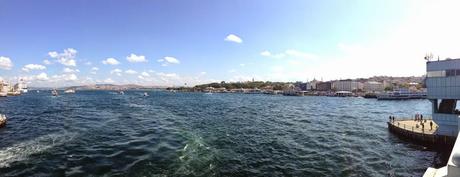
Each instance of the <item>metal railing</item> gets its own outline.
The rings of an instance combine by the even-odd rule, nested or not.
[[[395,118],[394,120],[390,119],[389,122],[390,123],[395,126],[402,129],[413,132],[418,133],[428,134],[432,134],[437,130],[439,126],[433,124],[433,127],[430,126],[430,122],[433,121],[432,118],[428,117],[429,118],[425,118],[422,120],[416,120],[413,118]],[[404,122],[405,121],[414,121],[415,125],[410,125],[402,122]],[[422,122],[424,126],[421,125]]]

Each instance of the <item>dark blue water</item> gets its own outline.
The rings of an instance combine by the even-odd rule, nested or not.
[[[398,101],[378,101],[373,99],[318,97],[292,97],[268,95],[186,93],[150,92],[150,97],[143,97],[143,92],[129,91],[122,95],[107,91],[82,91],[75,94],[52,97],[49,92],[31,93],[16,97],[0,98],[0,112],[6,114],[9,119],[8,125],[0,130],[0,176],[420,176],[428,167],[441,161],[438,153],[404,141],[388,132],[386,125],[388,115],[409,116],[418,112],[429,116],[430,106],[428,100]]]

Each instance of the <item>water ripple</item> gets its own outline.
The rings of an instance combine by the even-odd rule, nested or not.
[[[428,151],[425,148],[402,141],[387,131],[385,122],[388,115],[405,116],[418,112],[429,115],[430,105],[427,100],[418,100],[401,102],[379,101],[370,99],[317,97],[288,97],[267,95],[219,94],[152,92],[149,97],[143,97],[141,91],[128,91],[123,95],[102,91],[82,91],[72,95],[63,95],[52,98],[48,92],[31,93],[18,97],[1,98],[0,112],[7,114],[10,119],[7,126],[0,130],[0,174],[7,176],[416,176],[421,175],[428,166],[439,164],[446,158],[445,154]]]

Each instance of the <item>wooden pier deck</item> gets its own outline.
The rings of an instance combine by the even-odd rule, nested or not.
[[[422,121],[414,121],[416,120],[410,119],[402,119],[400,120],[391,121],[388,123],[392,124],[397,127],[408,130],[413,132],[422,133],[430,135],[435,134],[436,130],[437,130],[438,126],[432,119],[425,119]],[[433,126],[431,128],[430,123],[431,121],[433,124]],[[422,122],[423,122],[424,126],[422,130]]]
[[[393,121],[387,121],[389,131],[397,135],[401,138],[411,141],[424,146],[436,148],[448,148],[448,149],[452,148],[455,142],[456,138],[455,136],[450,136],[440,135],[436,134],[436,129],[437,131],[438,126],[435,122],[430,119],[425,119],[422,121],[417,121],[413,119],[396,119]],[[430,127],[430,122],[432,122],[434,126]],[[423,129],[421,123],[423,122]]]

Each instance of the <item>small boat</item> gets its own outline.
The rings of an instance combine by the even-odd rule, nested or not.
[[[11,91],[6,93],[8,94],[6,95],[13,96],[18,96],[22,93],[19,91]]]
[[[58,96],[59,94],[57,90],[55,89],[52,90],[52,95],[54,96]]]
[[[144,96],[146,97],[149,96],[147,92],[144,92]]]
[[[67,94],[72,94],[76,92],[75,89],[68,89],[63,92]]]
[[[0,97],[7,97],[7,92],[0,92]]]
[[[0,115],[0,128],[5,126],[7,122],[7,119],[5,115],[1,114]]]
[[[367,93],[362,97],[365,98],[377,98],[377,94],[373,93]]]
[[[40,93],[39,89],[38,91],[37,89],[36,93]]]
[[[120,90],[119,93],[120,95],[124,95],[124,91]]]

